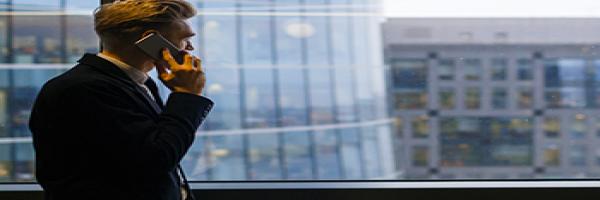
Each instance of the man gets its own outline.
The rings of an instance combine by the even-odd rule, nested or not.
[[[193,142],[196,130],[212,107],[213,101],[201,96],[206,81],[199,59],[186,53],[183,63],[177,63],[167,51],[163,51],[164,60],[154,60],[135,46],[134,42],[151,33],[159,33],[180,49],[193,50],[189,40],[194,34],[185,20],[195,15],[194,7],[183,0],[127,0],[101,6],[95,13],[95,30],[100,38],[103,49],[98,55],[86,54],[79,60],[79,64],[70,70],[46,83],[39,94],[34,105],[29,125],[33,135],[33,142],[36,153],[36,178],[43,188],[47,200],[79,199],[86,200],[112,200],[117,199],[138,200],[170,200],[193,199],[179,163]],[[157,91],[157,86],[146,74],[156,66],[159,73],[159,78],[172,92],[164,105]]]

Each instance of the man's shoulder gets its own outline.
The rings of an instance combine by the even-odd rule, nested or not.
[[[61,93],[65,91],[71,91],[79,89],[77,88],[94,87],[109,87],[116,84],[110,77],[96,70],[91,66],[83,64],[77,64],[72,68],[56,77],[51,79],[45,83],[42,89],[41,93],[48,93],[52,94],[57,93]]]

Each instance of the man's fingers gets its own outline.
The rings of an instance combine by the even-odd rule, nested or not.
[[[184,56],[184,61],[183,66],[190,66],[190,68],[193,64],[193,56],[188,53],[185,53]]]
[[[193,57],[194,59],[194,60],[193,64],[194,68],[198,69],[202,71],[201,63],[201,59],[197,57]]]
[[[167,49],[165,47],[162,52],[163,54],[163,59],[172,67],[177,66],[178,64]]]

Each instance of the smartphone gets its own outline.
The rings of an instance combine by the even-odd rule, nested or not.
[[[158,61],[163,60],[162,49],[167,48],[173,57],[179,64],[183,63],[184,52],[178,48],[158,33],[151,33],[146,36],[135,42],[135,46],[139,47],[142,51],[152,58]]]

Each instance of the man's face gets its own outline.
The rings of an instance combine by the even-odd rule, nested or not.
[[[192,46],[191,39],[195,34],[192,30],[190,26],[186,22],[182,20],[178,20],[173,23],[163,30],[161,34],[178,48],[183,50],[190,51],[194,50],[194,47]]]

